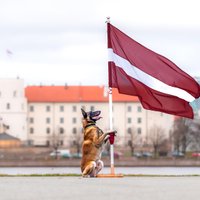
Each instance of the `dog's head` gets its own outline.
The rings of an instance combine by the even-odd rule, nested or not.
[[[101,118],[100,116],[101,112],[102,111],[95,111],[85,112],[81,107],[81,110],[83,118],[83,126],[85,126],[89,123],[97,123],[95,122]]]

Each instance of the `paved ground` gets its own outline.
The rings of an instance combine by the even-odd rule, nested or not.
[[[0,199],[3,200],[101,200],[171,200],[199,200],[200,196],[200,177],[140,177],[108,178],[91,178],[69,177],[0,177]]]

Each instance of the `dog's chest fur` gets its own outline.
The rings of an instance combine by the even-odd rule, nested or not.
[[[99,127],[95,126],[90,126],[92,127],[87,127],[84,132],[84,140],[90,140],[92,141],[99,138],[103,133],[103,132]]]
[[[88,160],[94,160],[100,159],[101,153],[103,148],[101,144],[100,146],[96,145],[96,144],[99,138],[103,133],[103,131],[99,128],[96,126],[91,126],[86,128],[85,127],[84,134],[84,139],[82,147],[83,155],[83,159]]]

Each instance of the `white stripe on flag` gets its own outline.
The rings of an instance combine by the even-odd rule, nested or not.
[[[168,85],[153,77],[134,66],[127,60],[119,56],[113,52],[113,49],[109,48],[108,51],[109,57],[109,61],[110,61],[114,62],[116,66],[122,68],[126,73],[126,74],[130,76],[149,87],[160,92],[175,96],[179,97],[179,98],[183,99],[188,102],[191,102],[196,99],[186,91],[179,88],[173,87]]]

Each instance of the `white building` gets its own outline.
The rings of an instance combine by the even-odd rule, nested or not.
[[[21,79],[16,78],[18,79],[0,79],[0,118],[2,119],[3,123],[7,125],[7,133],[22,140],[22,141],[26,141],[27,139],[27,103],[26,99],[24,95],[24,81]]]
[[[81,117],[82,119],[81,108],[83,108],[87,111],[94,110],[100,110],[103,118],[97,122],[100,128],[105,131],[109,129],[109,109],[107,92],[104,87],[92,86],[28,86],[26,89],[26,96],[28,100],[28,140],[34,145],[48,145],[52,143],[53,140],[56,136],[60,144],[67,146],[76,138],[76,136],[82,132]],[[150,128],[156,125],[163,128],[167,137],[172,125],[174,117],[170,115],[152,111],[144,110],[136,97],[119,94],[117,90],[113,90],[113,127],[117,132],[117,144],[127,144],[131,132],[138,134],[142,141],[148,142],[148,137]]]

